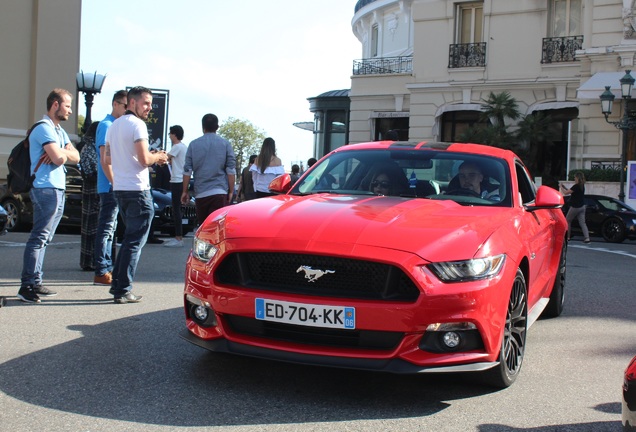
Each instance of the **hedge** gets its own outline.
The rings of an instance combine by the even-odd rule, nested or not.
[[[583,169],[571,170],[568,175],[568,180],[573,181],[575,173],[580,172],[584,174],[586,181],[613,182],[620,182],[620,170],[612,169],[595,168],[593,169]]]

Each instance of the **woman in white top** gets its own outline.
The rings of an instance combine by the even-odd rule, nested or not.
[[[268,188],[271,181],[275,178],[285,173],[281,159],[276,156],[275,141],[271,138],[266,138],[263,142],[260,153],[250,168],[252,174],[256,198],[259,198],[274,195]]]

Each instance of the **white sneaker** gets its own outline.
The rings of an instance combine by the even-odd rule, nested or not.
[[[183,247],[183,240],[171,239],[163,244],[164,247]]]

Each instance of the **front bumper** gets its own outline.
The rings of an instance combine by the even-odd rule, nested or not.
[[[209,350],[225,352],[297,363],[404,373],[477,371],[492,368],[498,363],[509,296],[518,265],[510,261],[496,278],[463,283],[443,284],[423,266],[422,259],[405,252],[370,249],[365,251],[358,250],[355,259],[377,261],[377,256],[385,256],[385,262],[408,274],[418,287],[419,296],[403,300],[333,297],[317,290],[307,291],[309,286],[319,288],[322,281],[329,280],[326,287],[333,287],[334,279],[323,278],[318,282],[304,283],[300,272],[301,281],[298,290],[288,289],[284,292],[255,286],[249,282],[243,287],[236,284],[239,279],[223,276],[223,268],[213,263],[205,264],[190,257],[186,269],[184,304],[189,335],[184,336],[187,340]],[[347,330],[318,332],[300,327],[289,326],[283,329],[261,328],[255,317],[255,302],[257,298],[330,306],[350,306],[356,308],[356,332],[365,333],[344,342],[350,336]],[[454,350],[444,350],[440,343],[444,331],[428,331],[429,325],[438,323],[468,323],[475,327],[461,337],[472,342],[461,346]],[[215,316],[214,325],[200,326],[192,317],[188,298],[198,299],[210,309]],[[296,265],[291,272],[287,263],[268,264],[267,269],[277,273],[296,274]],[[303,255],[302,261],[311,260],[311,255]]]
[[[232,354],[263,359],[308,365],[394,373],[398,374],[475,372],[487,370],[498,365],[498,362],[483,362],[460,365],[432,367],[424,367],[415,365],[398,358],[375,359],[371,358],[358,358],[327,356],[285,351],[272,349],[230,341],[225,339],[204,340],[194,335],[189,330],[183,329],[178,336],[195,345],[213,352],[227,353]]]

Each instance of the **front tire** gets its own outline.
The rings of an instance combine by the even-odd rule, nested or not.
[[[517,268],[517,273],[514,280],[509,300],[504,331],[499,357],[499,364],[493,368],[485,372],[485,376],[487,384],[499,388],[506,388],[513,384],[518,376],[521,368],[524,356],[527,330],[527,288],[525,278],[521,270]]]

